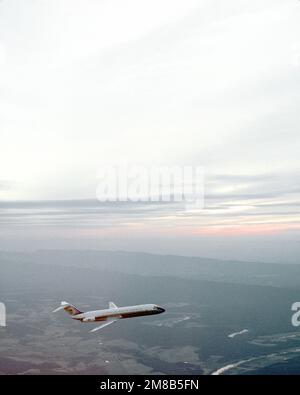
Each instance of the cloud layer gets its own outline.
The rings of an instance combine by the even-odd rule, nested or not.
[[[150,2],[137,0],[90,1],[88,5],[81,0],[40,1],[3,0],[0,4],[0,126],[1,145],[0,166],[0,232],[13,238],[25,231],[35,237],[33,228],[51,234],[53,238],[63,235],[89,237],[138,232],[146,238],[153,234],[167,234],[180,236],[265,234],[299,232],[299,136],[300,54],[299,33],[300,6],[297,0],[272,0],[260,1],[230,0],[225,3],[219,0],[157,1]],[[206,177],[205,210],[186,211],[180,204],[121,204],[100,205],[96,200],[97,172],[103,165],[121,162],[146,165],[197,165],[205,167]]]

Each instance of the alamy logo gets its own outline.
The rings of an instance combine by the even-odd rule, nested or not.
[[[107,166],[100,168],[98,176],[99,182],[96,194],[99,202],[123,202],[127,201],[134,202],[181,202],[185,204],[186,208],[193,208],[202,209],[204,206],[204,169],[199,166],[133,166],[125,164],[116,166]]]
[[[295,326],[300,326],[300,302],[296,302],[292,304],[292,306],[291,310],[296,312],[292,315],[292,325]]]
[[[6,308],[4,303],[0,303],[0,327],[5,327],[6,325]]]
[[[296,312],[292,315],[292,317],[291,322],[294,327],[296,327],[300,326],[300,302],[296,302],[291,306],[291,310]]]

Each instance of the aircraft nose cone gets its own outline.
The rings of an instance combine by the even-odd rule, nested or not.
[[[165,309],[161,307],[159,308],[160,312],[161,313],[165,312]]]

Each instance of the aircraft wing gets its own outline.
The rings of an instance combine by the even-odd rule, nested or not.
[[[109,308],[112,309],[117,308],[116,304],[113,302],[109,302]]]
[[[106,322],[99,326],[91,330],[90,332],[95,332],[115,322],[116,321],[118,320],[116,319],[110,319],[112,320],[107,320]]]

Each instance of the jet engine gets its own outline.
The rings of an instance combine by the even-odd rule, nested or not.
[[[81,321],[86,322],[94,322],[95,321],[95,317],[87,317],[89,318],[85,318]]]

